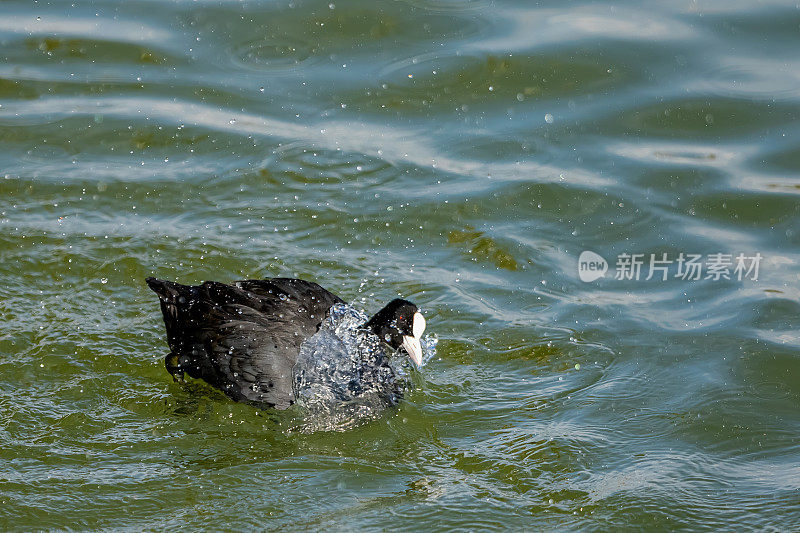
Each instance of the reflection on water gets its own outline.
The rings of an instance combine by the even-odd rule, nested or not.
[[[748,528],[798,530],[798,504],[798,275],[800,163],[796,37],[800,14],[793,2],[588,3],[423,1],[135,2],[89,4],[5,2],[0,24],[0,315],[0,501],[12,528],[259,529],[286,526],[305,529],[463,528],[480,529]],[[284,276],[313,279],[370,313],[398,295],[422,305],[436,356],[410,377],[414,391],[372,421],[342,432],[302,432],[295,417],[236,404],[201,383],[184,388],[172,383],[162,364],[165,346],[158,308],[142,281],[148,274],[184,282]],[[585,249],[611,259],[622,253],[762,253],[759,281],[579,281],[576,260]]]

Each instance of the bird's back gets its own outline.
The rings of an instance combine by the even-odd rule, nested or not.
[[[294,403],[292,372],[303,341],[316,333],[332,305],[343,301],[314,282],[287,278],[238,281],[231,285],[215,282],[206,282],[197,286],[188,286],[148,277],[147,283],[159,296],[171,352],[166,358],[167,369],[178,378],[185,372],[195,378],[199,378],[222,390],[234,400],[285,409]]]

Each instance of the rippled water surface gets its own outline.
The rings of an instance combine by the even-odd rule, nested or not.
[[[0,529],[254,530],[287,527],[304,530],[720,529],[800,530],[800,44],[800,9],[794,1],[563,2],[438,0],[229,2],[148,0],[81,2],[8,1],[0,7]],[[414,391],[382,417],[343,432],[298,433],[277,414],[234,403],[200,384],[175,385],[162,365],[167,346],[157,300],[142,281],[149,275],[188,283],[286,275],[314,280],[372,314],[398,294],[419,304],[439,342],[436,357],[412,376]],[[681,279],[676,259],[682,254],[698,254],[707,270],[713,254],[761,256],[758,276]],[[588,249],[609,261],[606,277],[585,283],[578,277],[578,256]],[[616,279],[620,254],[644,254],[640,279]],[[673,262],[647,280],[650,254]]]

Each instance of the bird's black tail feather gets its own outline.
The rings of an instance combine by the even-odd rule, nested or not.
[[[197,288],[148,276],[145,281],[152,290],[158,295],[161,302],[161,308],[167,333],[167,340],[172,351],[165,358],[165,366],[176,381],[183,381],[184,367],[187,362],[185,356],[180,356],[184,348],[182,340],[187,329],[187,323],[190,319],[188,313],[193,301]]]
[[[152,277],[148,277],[145,281],[152,290],[164,301],[168,303],[175,303],[181,296],[188,297],[192,295],[194,287],[184,285],[174,282],[159,279]]]

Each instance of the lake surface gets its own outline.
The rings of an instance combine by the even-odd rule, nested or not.
[[[656,529],[799,530],[800,517],[800,9],[795,1],[555,2],[457,0],[222,2],[157,1],[33,2],[9,0],[0,9],[0,530],[66,529],[179,530],[573,530]],[[235,403],[196,382],[182,388],[165,371],[166,340],[156,297],[142,281],[150,275],[186,283],[286,275],[314,280],[371,314],[398,294],[419,303],[439,341],[436,357],[413,376],[414,392],[378,420],[344,431],[302,433],[279,414]],[[587,250],[583,276],[608,269],[601,279],[581,281],[577,259]]]

